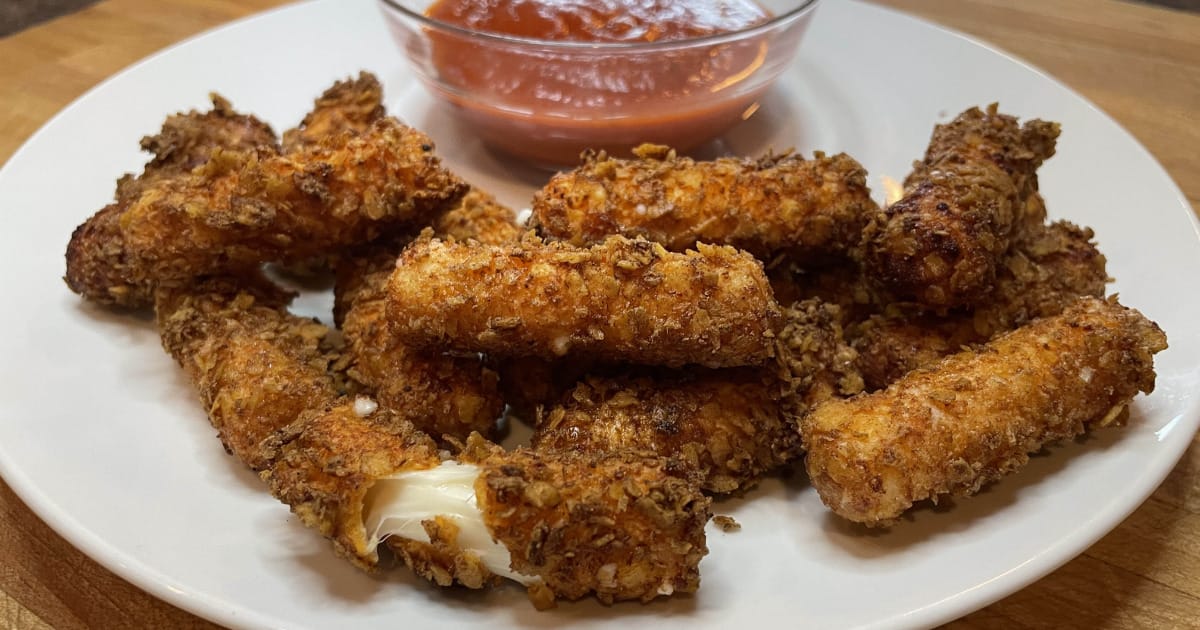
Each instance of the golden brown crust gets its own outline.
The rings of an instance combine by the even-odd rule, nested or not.
[[[117,182],[116,202],[104,207],[75,230],[67,247],[65,280],[71,290],[88,299],[102,304],[137,309],[153,303],[153,282],[138,272],[137,264],[129,253],[118,220],[130,204],[140,197],[143,191],[166,179],[180,176],[207,162],[214,151],[219,149],[277,151],[277,141],[271,127],[253,117],[236,113],[225,99],[212,93],[213,109],[207,112],[193,111],[168,117],[158,134],[142,138],[141,147],[154,155],[139,176],[126,175]]]
[[[637,377],[589,377],[566,394],[559,405],[540,413],[530,447],[540,451],[612,452],[627,449],[674,457],[700,472],[702,489],[723,494],[750,487],[763,475],[794,459],[800,451],[794,420],[786,413],[781,384],[774,374],[762,369],[737,368],[721,370],[694,370]]]
[[[866,229],[865,264],[869,275],[897,299],[914,301],[935,308],[972,305],[992,290],[998,262],[1024,224],[1041,224],[1041,204],[1030,200],[1036,192],[1036,168],[1053,153],[1059,125],[1038,120],[1020,126],[1015,118],[998,113],[994,104],[986,112],[972,107],[948,124],[936,126],[925,159],[917,164],[905,183],[905,196],[889,207]]]
[[[502,204],[492,195],[478,188],[472,188],[463,198],[460,204],[434,220],[432,226],[436,237],[463,241],[474,240],[487,245],[502,245],[520,241],[526,230],[517,224],[515,211]]]
[[[252,468],[260,469],[264,464],[258,445],[271,433],[295,421],[303,411],[328,405],[340,394],[337,385],[329,370],[338,358],[321,345],[330,330],[319,323],[287,314],[285,306],[290,296],[264,281],[215,279],[181,289],[158,289],[156,302],[157,322],[165,349],[183,366],[199,393],[210,420],[228,451]]]
[[[696,162],[656,144],[636,148],[637,159],[614,159],[602,154],[589,156],[580,168],[556,175],[533,199],[531,223],[543,236],[583,247],[598,243],[613,233],[659,242],[672,251],[687,251],[699,242],[732,245],[767,261],[781,253],[801,261],[845,252],[858,244],[862,229],[878,209],[870,198],[864,168],[848,156],[816,154],[811,161],[789,153],[757,160],[730,158]]]
[[[678,366],[693,363],[716,367],[762,363],[772,355],[771,331],[779,313],[760,263],[748,255],[728,247],[698,245],[698,251],[674,254],[649,241],[613,237],[586,250],[528,239],[515,246],[497,247],[420,239],[401,254],[389,285],[389,312],[399,336],[419,345],[447,344],[456,350],[489,352],[504,356],[533,356],[551,359],[569,355],[588,359]]]
[[[1021,468],[1032,454],[1048,443],[1073,436],[1116,419],[1138,391],[1149,393],[1154,387],[1153,355],[1166,347],[1166,339],[1160,328],[1136,311],[1101,299],[1081,298],[1060,315],[1041,319],[995,339],[978,350],[951,355],[928,369],[915,370],[882,391],[820,405],[800,422],[810,478],[825,504],[842,517],[870,525],[887,525],[916,502],[946,494],[971,495],[983,485]]]
[[[488,437],[495,433],[504,402],[499,392],[496,373],[484,366],[478,356],[451,356],[438,349],[418,349],[409,346],[395,336],[391,325],[385,316],[386,288],[399,247],[382,244],[345,253],[338,264],[336,291],[339,305],[347,304],[341,323],[349,364],[348,374],[366,387],[380,404],[437,438],[446,436],[462,442],[474,430]]]
[[[793,304],[784,310],[782,327],[777,335],[777,360],[784,397],[786,414],[796,419],[818,403],[833,398],[844,398],[861,392],[864,388],[863,378],[857,366],[858,354],[846,341],[842,326],[843,316],[841,306],[827,303],[818,298],[811,298]]]
[[[304,259],[355,243],[366,242],[399,224],[427,219],[454,203],[465,191],[465,185],[441,166],[427,136],[388,118],[377,121],[364,134],[339,136],[321,146],[286,156],[265,155],[260,152],[217,151],[206,165],[184,176],[164,181],[146,190],[119,219],[128,250],[142,276],[156,280],[180,279],[221,270],[249,267],[265,261]]]
[[[674,471],[666,460],[630,453],[537,453],[524,448],[506,452],[478,441],[470,445],[462,458],[483,468],[475,492],[488,529],[512,554],[512,568],[522,574],[540,577],[550,592],[560,598],[575,599],[592,594],[603,602],[635,599],[645,601],[670,594],[695,592],[699,585],[698,563],[707,552],[704,528],[711,515],[710,503],[693,482]]]
[[[364,133],[376,121],[384,117],[386,112],[382,102],[382,87],[376,77],[371,72],[361,71],[357,78],[338,81],[315,100],[313,108],[297,127],[283,133],[283,152],[291,153],[315,147],[337,135]]]
[[[910,313],[900,309],[885,310],[851,326],[849,335],[859,355],[857,362],[869,389],[879,389],[911,370],[931,363],[968,345],[980,343],[1034,319],[1057,314],[1080,296],[1102,297],[1107,279],[1106,260],[1092,241],[1093,231],[1067,222],[1057,222],[1047,226],[1028,227],[998,268],[996,287],[983,303],[968,311],[955,311],[943,316]]]
[[[405,563],[416,574],[440,586],[450,586],[456,584],[475,589],[499,582],[500,578],[491,573],[482,563],[477,554],[463,550],[458,541],[459,528],[453,519],[440,516],[421,522],[429,539],[429,543],[392,536],[385,542]]]
[[[362,568],[372,568],[378,561],[377,551],[368,541],[363,512],[367,493],[376,479],[400,472],[430,468],[440,463],[437,448],[430,438],[383,408],[364,418],[355,413],[354,403],[342,401],[325,407],[313,407],[297,419],[270,435],[262,445],[263,459],[269,464],[259,473],[274,496],[287,505],[304,523],[330,539],[338,553]]]

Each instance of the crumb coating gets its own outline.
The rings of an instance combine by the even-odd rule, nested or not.
[[[141,276],[158,281],[192,277],[221,270],[246,268],[267,261],[297,261],[329,253],[347,245],[369,241],[398,224],[427,220],[457,201],[467,187],[441,166],[428,137],[389,118],[376,121],[365,133],[337,136],[315,148],[283,156],[256,151],[216,151],[207,163],[184,176],[162,181],[144,191],[118,219],[124,240]]]
[[[636,159],[618,159],[591,154],[578,169],[558,174],[534,196],[531,223],[544,237],[582,246],[594,245],[613,233],[659,242],[671,251],[686,251],[701,242],[735,246],[766,261],[782,253],[796,260],[808,260],[847,251],[858,244],[862,229],[878,209],[869,196],[865,169],[849,156],[816,154],[810,161],[792,153],[759,159],[723,158],[712,161],[693,161],[659,145],[644,145],[635,150]]]
[[[502,356],[531,356],[552,359],[564,356],[676,367],[693,363],[715,368],[762,363],[772,355],[772,330],[779,313],[760,263],[747,254],[729,247],[698,245],[697,251],[676,254],[648,241],[614,237],[587,249],[527,239],[516,245],[500,247],[421,239],[402,252],[389,285],[388,313],[399,336],[424,346],[445,344],[457,350],[489,352]]]
[[[1032,454],[1050,442],[1078,435],[1093,427],[1120,421],[1127,405],[1139,391],[1149,393],[1154,387],[1153,355],[1167,347],[1162,329],[1136,311],[1110,301],[1084,297],[1056,316],[1039,319],[989,342],[980,349],[951,355],[929,368],[913,371],[882,391],[820,405],[800,422],[810,479],[825,504],[843,518],[873,526],[888,525],[916,502],[949,494],[964,496],[977,492],[981,486],[1021,468]]]
[[[354,412],[354,402],[344,401],[309,409],[268,437],[262,444],[263,458],[269,463],[259,474],[276,498],[288,505],[303,523],[331,540],[336,552],[361,568],[370,569],[378,563],[377,549],[370,542],[365,528],[364,511],[367,494],[377,479],[401,472],[431,468],[441,463],[437,447],[425,433],[416,430],[411,424],[382,408],[364,419]],[[418,548],[425,543],[413,541]]]
[[[783,324],[777,336],[777,361],[783,386],[786,413],[793,418],[798,418],[818,403],[833,398],[843,398],[862,392],[865,386],[857,364],[858,355],[846,340],[842,326],[843,315],[841,306],[827,303],[817,297],[793,303],[783,311]]]
[[[338,357],[322,345],[330,331],[320,323],[287,314],[285,305],[290,297],[265,281],[251,282],[243,280],[212,280],[179,289],[158,289],[156,303],[157,323],[165,350],[180,363],[195,386],[211,422],[227,450],[255,470],[263,466],[258,444],[273,432],[293,422],[306,409],[325,406],[339,395],[339,387],[329,371]]]
[[[278,142],[271,128],[252,116],[237,114],[227,100],[214,93],[210,95],[213,106],[209,112],[193,111],[169,116],[158,133],[141,139],[141,148],[153,155],[139,176],[126,175],[117,182],[116,199],[75,229],[67,246],[65,280],[71,290],[89,300],[106,305],[131,308],[152,306],[154,282],[141,273],[127,246],[119,221],[124,212],[146,190],[167,179],[181,176],[206,163],[215,150],[247,151],[257,149],[265,152],[278,151]]]
[[[462,199],[459,204],[434,220],[432,226],[436,237],[463,241],[474,240],[487,245],[501,245],[520,241],[526,230],[517,224],[515,211],[501,203],[492,195],[478,188],[472,188]]]
[[[1036,196],[1036,169],[1053,154],[1059,125],[1034,119],[1021,126],[1016,118],[998,113],[994,104],[985,111],[972,107],[949,123],[936,126],[924,160],[915,164],[913,173],[905,180],[905,196],[887,208],[866,230],[864,252],[866,270],[882,289],[898,300],[909,300],[937,308],[971,305],[986,296],[995,281],[998,262],[1024,224],[1041,224],[1043,208]]]
[[[350,304],[340,320],[348,361],[348,374],[373,394],[377,402],[436,438],[446,436],[463,442],[473,430],[492,437],[504,407],[495,372],[485,367],[478,356],[453,356],[436,349],[418,349],[408,345],[396,337],[385,313],[387,285],[399,247],[384,245],[364,246],[343,255],[338,262],[336,292],[339,304]]]
[[[1102,297],[1107,279],[1106,260],[1093,243],[1093,231],[1067,222],[1057,222],[1047,226],[1029,227],[998,267],[996,287],[987,298],[972,309],[954,311],[945,315],[915,314],[897,309],[886,310],[851,325],[848,334],[858,355],[857,364],[870,390],[880,389],[913,369],[927,365],[966,346],[984,342],[993,337],[1037,318],[1058,314],[1080,296]]]
[[[541,577],[546,589],[556,597],[574,600],[592,593],[603,603],[629,599],[647,601],[660,596],[693,592],[699,587],[699,562],[707,552],[704,528],[711,515],[710,503],[684,471],[674,469],[669,460],[626,452],[580,454],[572,452],[540,453],[521,448],[507,452],[476,439],[461,458],[482,468],[475,495],[493,537],[511,551],[513,569],[523,574]],[[538,587],[529,589],[535,604],[540,605]]]
[[[383,102],[382,86],[371,72],[361,71],[357,78],[338,81],[315,100],[313,107],[297,127],[284,132],[282,140],[283,153],[293,153],[317,146],[331,138],[340,135],[361,133],[370,128],[373,123],[387,115]]]
[[[780,381],[765,370],[751,367],[719,370],[698,369],[647,376],[588,377],[566,394],[559,405],[542,411],[530,446],[538,451],[569,450],[584,453],[630,449],[675,457],[700,473],[702,489],[725,494],[753,485],[761,476],[794,459],[800,451],[793,418],[786,416]]]

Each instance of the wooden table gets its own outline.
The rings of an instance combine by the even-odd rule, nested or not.
[[[1034,63],[1088,97],[1133,132],[1174,176],[1195,208],[1200,204],[1200,16],[1111,0],[882,0],[883,4],[906,10],[986,40]],[[987,608],[951,624],[955,628],[1068,627],[1091,628],[1200,627],[1200,443],[1198,439],[1157,492],[1125,522],[1081,556],[1039,582]],[[0,41],[0,161],[4,161],[47,119],[96,83],[152,52],[208,28],[283,3],[279,0],[108,0]],[[33,628],[212,628],[210,624],[156,599],[120,579],[73,548],[32,514],[4,483],[0,481],[0,627]]]

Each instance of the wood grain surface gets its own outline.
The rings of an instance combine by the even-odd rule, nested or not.
[[[1112,0],[880,0],[882,4],[919,15],[994,44],[1038,66],[1087,97],[1129,129],[1153,153],[1179,184],[1195,208],[1200,207],[1200,15]],[[1115,530],[1076,559],[1044,579],[987,608],[948,625],[962,629],[1200,627],[1200,442],[1194,441],[1179,464],[1151,498]],[[43,123],[87,89],[146,55],[209,28],[284,3],[277,0],[108,0],[0,40],[0,162],[4,161]],[[73,548],[35,516],[6,485],[0,482],[0,628],[213,628],[211,624],[156,599],[119,578]]]

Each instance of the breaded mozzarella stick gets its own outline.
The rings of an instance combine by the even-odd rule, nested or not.
[[[467,189],[464,183],[445,169],[433,152],[432,142],[426,135],[385,117],[360,134],[341,134],[320,145],[283,156],[251,152],[217,151],[207,163],[185,175],[160,182],[147,188],[118,219],[135,274],[151,281],[175,281],[212,273],[250,268],[267,261],[296,261],[327,254],[346,246],[365,242],[411,221],[426,221],[455,203]]]
[[[294,421],[305,409],[327,405],[339,395],[338,384],[328,370],[337,359],[321,346],[330,330],[322,324],[288,314],[285,308],[291,297],[262,278],[245,278],[236,280],[212,280],[182,288],[159,288],[156,293],[157,323],[164,348],[180,363],[194,384],[211,421],[226,449],[253,469],[260,469],[263,464],[258,448],[262,440]]]
[[[276,497],[289,504],[307,525],[330,537],[339,551],[360,566],[371,567],[378,561],[377,545],[386,541],[418,574],[438,584],[480,588],[504,577],[523,583],[538,608],[552,607],[557,598],[576,599],[591,594],[605,602],[634,599],[645,601],[679,592],[693,592],[699,585],[698,563],[706,553],[704,527],[710,517],[709,503],[692,481],[672,473],[665,460],[626,453],[537,453],[522,449],[508,452],[475,436],[459,459],[439,462],[430,439],[383,409],[364,412],[348,402],[325,411],[314,411],[269,440],[265,449],[274,464],[262,474]]]
[[[1123,411],[1138,391],[1149,393],[1154,387],[1153,355],[1167,347],[1162,329],[1139,313],[1111,301],[1083,297],[1060,315],[1037,320],[991,341],[979,350],[953,354],[930,368],[913,371],[883,391],[820,405],[800,422],[809,476],[825,504],[842,517],[872,526],[888,525],[916,502],[948,494],[969,496],[987,483],[1020,469],[1030,456],[1050,442],[1079,435],[1094,426],[1103,426],[1120,420]]]
[[[793,154],[766,157],[759,160],[723,158],[712,161],[693,161],[659,145],[643,145],[635,150],[636,159],[617,159],[592,155],[576,170],[558,174],[535,196],[530,223],[547,239],[562,240],[581,247],[597,243],[613,233],[659,242],[671,251],[687,251],[700,242],[731,245],[767,261],[782,252],[799,261],[843,253],[858,244],[863,227],[879,209],[870,198],[864,168],[848,156],[816,154],[810,161]]]
[[[760,263],[747,254],[729,247],[699,245],[696,251],[673,253],[652,242],[614,237],[587,249],[528,239],[516,245],[499,247],[421,239],[402,252],[390,282],[388,311],[398,335],[417,345],[447,345],[457,350],[494,353],[500,356],[533,356],[550,359],[568,355],[589,359],[675,366],[694,363],[714,367],[760,364],[772,356],[772,330],[779,313]]]
[[[564,396],[561,403],[541,413],[530,446],[539,451],[613,452],[623,448],[674,456],[700,473],[702,489],[723,494],[753,485],[759,477],[794,459],[800,453],[794,420],[785,410],[782,382],[771,373],[761,369],[744,368],[727,370],[691,370],[686,372],[638,377],[588,377]]]
[[[70,289],[85,298],[103,304],[132,308],[142,308],[153,304],[154,280],[146,276],[132,258],[121,229],[120,218],[145,190],[164,180],[184,175],[207,162],[217,150],[251,151],[257,149],[264,152],[278,151],[278,141],[270,127],[252,116],[238,114],[225,99],[215,93],[210,95],[213,105],[212,110],[204,113],[193,111],[170,116],[165,120],[159,133],[142,139],[140,147],[154,155],[139,176],[127,175],[117,181],[116,200],[96,213],[73,232],[66,251],[66,281]]]
[[[916,164],[913,172],[905,181],[905,196],[891,206],[866,230],[865,267],[870,277],[897,300],[910,300],[934,308],[970,306],[987,296],[995,280],[997,263],[1025,224],[1041,224],[1044,208],[1036,197],[1036,169],[1054,153],[1059,125],[1034,119],[1021,127],[1015,118],[998,113],[994,104],[986,112],[972,107],[949,123],[936,126],[924,161]]]

